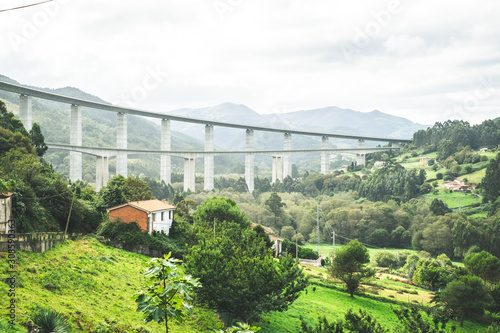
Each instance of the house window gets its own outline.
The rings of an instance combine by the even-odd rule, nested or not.
[[[161,221],[164,221],[164,212],[161,212]]]
[[[172,211],[169,211],[169,218],[171,221],[172,217]]]
[[[156,213],[153,213],[152,216],[152,221],[155,221],[156,219]]]

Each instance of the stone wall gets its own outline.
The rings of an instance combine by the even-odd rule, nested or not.
[[[71,238],[68,233],[64,239],[64,233],[46,232],[42,233],[14,234],[0,234],[0,252],[6,252],[8,249],[9,239],[14,239],[16,242],[16,251],[21,251],[44,252],[48,250],[65,239]]]

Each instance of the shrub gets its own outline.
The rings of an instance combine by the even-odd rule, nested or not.
[[[319,256],[318,252],[308,248],[299,247],[299,258],[302,259],[307,259],[316,260],[320,257]]]
[[[378,251],[373,255],[372,259],[376,266],[381,267],[388,267],[395,266],[396,264],[396,260],[397,258],[395,253],[388,251]]]
[[[67,333],[71,332],[71,328],[67,322],[67,318],[63,315],[49,308],[38,307],[34,309],[32,316],[33,323],[40,329],[40,333],[47,333],[51,332],[58,333]]]

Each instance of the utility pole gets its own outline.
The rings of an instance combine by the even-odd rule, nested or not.
[[[332,243],[333,253],[332,253],[334,256],[335,248],[335,231],[332,231]]]
[[[317,249],[318,255],[320,252],[320,236],[319,219],[319,205],[317,205]]]
[[[295,236],[296,240],[295,244],[296,246],[296,260],[299,260],[298,255],[298,250],[297,235],[297,229],[295,230],[296,232],[296,238]]]

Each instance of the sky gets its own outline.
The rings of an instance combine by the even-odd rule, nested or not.
[[[479,2],[455,0],[432,1],[392,0],[347,1],[325,0],[167,0],[163,1],[97,0],[59,0],[28,8],[0,12],[0,73],[27,85],[50,88],[75,87],[115,104],[158,112],[187,108],[209,107],[226,102],[244,104],[261,114],[282,113],[333,106],[365,112],[377,110],[422,124],[431,124],[449,119],[462,119],[474,124],[500,116],[500,1],[486,0]],[[36,3],[44,0],[0,0],[0,10]]]

